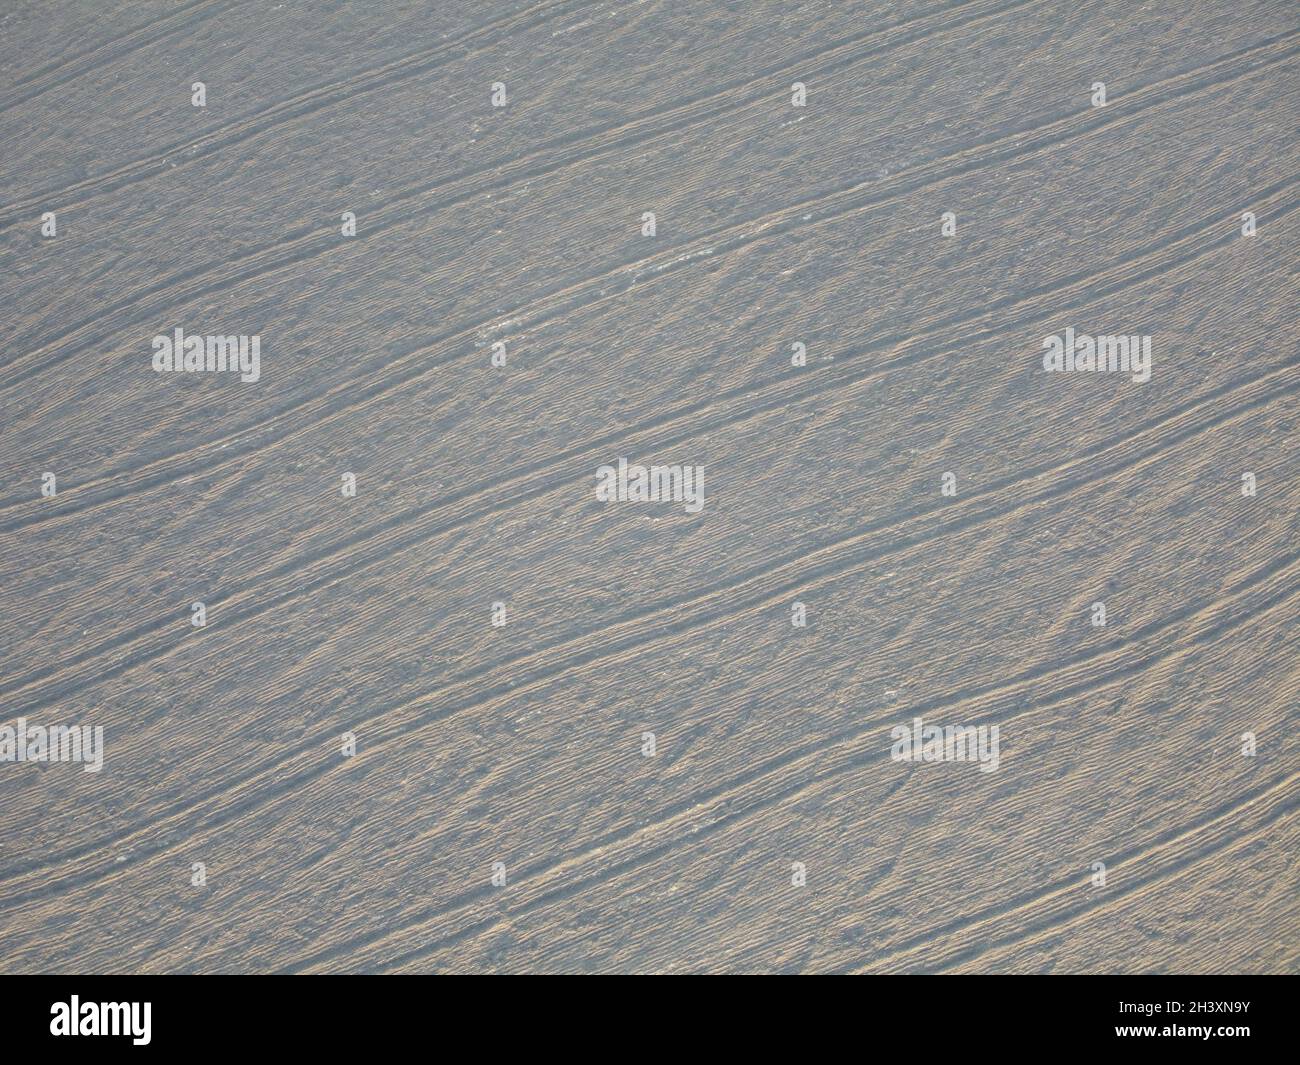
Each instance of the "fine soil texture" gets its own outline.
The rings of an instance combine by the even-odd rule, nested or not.
[[[0,17],[0,972],[1095,973],[1300,972],[1300,285],[1300,8],[1281,0],[922,0],[850,2],[350,0],[316,3],[19,0]]]

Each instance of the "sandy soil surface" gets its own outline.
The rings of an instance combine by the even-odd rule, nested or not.
[[[1297,350],[1300,11],[1281,0],[780,3],[552,2],[17,2],[0,13],[0,754],[0,926],[2,972],[1300,972],[1300,354]],[[597,498],[599,466],[703,466],[703,505]],[[1151,373],[1046,372],[1044,339],[1149,337]],[[154,338],[258,336],[258,372],[156,372]],[[924,725],[997,729],[998,760],[900,759],[895,728]],[[19,745],[20,724],[102,727],[102,769]]]

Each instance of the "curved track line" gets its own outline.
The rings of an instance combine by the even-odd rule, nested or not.
[[[95,45],[25,75],[12,84],[18,90],[0,103],[0,115],[45,93],[57,86],[65,86],[89,72],[92,65],[97,70],[132,53],[209,19],[219,11],[235,5],[230,1],[214,3],[210,0],[198,0],[126,33]],[[97,53],[124,42],[130,42],[100,58]],[[65,68],[75,64],[79,67],[66,77],[60,74]]]
[[[690,842],[789,802],[796,802],[840,775],[882,760],[888,745],[883,729],[921,710],[905,707],[860,729],[847,731],[798,752],[787,754],[701,796],[689,796],[674,806],[669,815],[649,824],[594,842],[577,854],[528,869],[512,877],[512,892],[525,891],[532,880],[567,879],[569,883],[537,893],[503,914],[495,911],[483,920],[393,958],[380,967],[389,968],[409,962],[557,900],[573,896],[664,856],[683,840],[669,840],[649,850],[640,850],[624,861],[610,864],[608,850],[615,846],[635,847],[637,840],[661,829],[690,826]],[[296,972],[342,957],[359,947],[371,947],[447,917],[494,896],[494,888],[476,888],[395,929],[383,929],[318,952],[287,966],[285,972]],[[1121,674],[1088,684],[1089,690],[1102,690],[1167,659],[1190,653],[1190,647],[1177,647]],[[877,744],[861,752],[840,752],[837,764],[817,772],[810,760],[817,753],[848,747],[869,737]],[[793,783],[769,795],[756,797],[755,785],[791,765]],[[1074,696],[1075,688],[1046,695],[1033,709],[1009,716],[1024,717]],[[599,860],[603,878],[581,878],[569,875],[590,860]],[[932,709],[957,707],[968,699],[946,697],[928,702]],[[718,818],[700,826],[699,806],[708,805],[720,811]],[[1293,598],[1300,588],[1293,585],[1286,598]],[[995,685],[984,697],[1000,695]],[[1078,878],[1071,882],[1078,891]]]
[[[1068,911],[1058,920],[1048,919],[1030,927],[1028,933],[1079,919],[1103,905],[1125,897],[1170,873],[1176,872],[1240,839],[1229,834],[1219,847],[1199,852],[1173,864],[1167,869],[1158,869],[1126,886],[1127,890],[1089,894],[1084,877],[1078,875],[1006,903],[989,907],[968,918],[955,921],[932,933],[925,933],[855,972],[864,973],[889,965],[889,971],[897,971],[898,960],[934,947],[933,940],[947,936],[971,935],[977,929],[987,926],[995,928],[1015,914],[1032,912],[1038,909],[1068,906],[1072,900],[1079,899],[1084,905]],[[1177,847],[1216,826],[1222,827],[1243,810],[1261,802],[1266,804],[1265,819],[1259,828],[1269,825],[1278,817],[1300,806],[1300,797],[1294,796],[1285,802],[1287,789],[1300,780],[1300,771],[1247,795],[1244,799],[1226,803],[1190,825],[1173,829],[1157,837],[1156,841],[1131,851],[1107,865],[1109,879],[1147,858]],[[990,950],[1016,941],[1018,934],[980,948],[969,948],[947,965],[964,963]]]
[[[762,83],[761,77],[653,109],[581,133],[568,135],[490,165],[490,173],[479,167],[407,189],[369,208],[363,233],[367,240],[417,217],[467,202],[484,194],[522,184],[622,149],[753,105],[771,97],[767,86],[733,105],[725,93]],[[149,296],[160,295],[185,282],[203,279],[222,269],[234,279],[208,284],[197,295],[340,249],[332,227],[308,223],[272,244],[184,270],[140,289],[42,341],[29,354],[16,356],[0,369],[17,366],[29,358],[66,341],[111,314],[130,309]],[[403,210],[407,202],[449,188],[455,192],[407,213]],[[849,65],[897,46],[891,44],[827,64],[828,69]],[[930,34],[913,33],[903,44],[991,16],[984,15],[944,24]],[[668,124],[642,132],[640,127],[662,115],[672,120]],[[559,158],[543,164],[534,162],[557,148]],[[855,44],[880,32],[873,31],[847,39]],[[30,344],[33,338],[16,338],[15,346]],[[1022,5],[1029,0],[1017,0],[1011,7]],[[600,138],[592,149],[587,145]]]
[[[73,860],[157,830],[162,820],[181,820],[190,812],[211,800],[261,778],[272,778],[278,783],[270,795],[244,798],[226,808],[210,827],[218,827],[247,810],[289,795],[300,787],[338,768],[334,760],[322,764],[315,756],[319,742],[303,743],[288,755],[270,760],[270,764],[257,767],[242,777],[197,800],[177,804],[172,811],[153,817],[149,825],[83,846],[66,855],[47,859],[20,869],[7,871],[0,879],[0,883],[8,883],[58,862]],[[538,671],[538,675],[521,682],[512,681],[516,663],[543,655],[553,648],[544,648],[533,654],[488,669],[505,669],[510,676],[490,692],[471,692],[467,700],[420,714],[407,721],[390,725],[386,730],[370,729],[366,756],[371,756],[395,742],[402,742],[414,728],[421,728],[504,696],[509,697],[549,682],[556,676],[600,662],[602,666],[610,656],[631,657],[645,653],[652,644],[674,639],[679,633],[737,614],[737,609],[729,609],[687,624],[674,626],[650,640],[621,641],[623,645],[586,654],[579,661],[563,663],[557,668]],[[798,587],[810,580],[823,583],[867,561],[934,539],[935,535],[919,535],[892,545],[883,546],[865,559],[852,559],[836,567],[823,566],[809,577],[798,576],[791,587]],[[963,529],[1042,502],[1113,472],[1108,469],[1091,478],[1085,477],[1039,493],[1000,511],[980,514],[950,526]],[[95,879],[104,874],[100,871],[62,880],[55,885],[45,879],[45,887],[16,898],[0,899],[0,906],[7,907],[28,899],[55,893],[61,884],[73,884]],[[1111,466],[1130,470],[1148,464],[1162,448],[1158,446],[1137,458],[1122,453]],[[432,698],[436,692],[410,699],[381,711],[371,720],[376,721],[403,709],[415,710]],[[743,605],[742,609],[751,612],[786,594],[787,588],[779,588],[774,592],[762,591],[762,597]],[[1251,412],[1258,403],[1250,403],[1214,420],[1212,426]],[[1091,454],[1083,453],[1058,468],[1085,464],[1092,468]],[[305,760],[309,763],[289,776],[285,770],[286,762]],[[1031,477],[1037,481],[1043,474],[1032,470],[1026,477],[1007,479],[1012,487]],[[594,633],[562,642],[588,646]],[[620,628],[640,622],[637,614],[618,622]],[[725,586],[708,591],[706,598],[714,598],[728,590]],[[1254,576],[1236,587],[1248,590],[1259,577]],[[640,611],[641,615],[673,609],[676,604],[670,603],[655,611]],[[1175,438],[1182,439],[1204,429],[1200,426]],[[1131,438],[1111,450],[1127,451]],[[839,545],[830,545],[815,554],[822,554]],[[946,535],[950,528],[945,526],[936,536]],[[1275,564],[1264,576],[1274,576]],[[1180,619],[1190,612],[1184,611],[1174,616]],[[145,852],[146,857],[162,847]],[[1266,398],[1276,399],[1280,392]]]
[[[229,460],[257,452],[304,433],[315,431],[329,422],[443,368],[465,355],[455,356],[432,367],[416,362],[413,372],[405,370],[363,390],[350,381],[295,404],[226,438],[223,459]],[[83,486],[71,488],[58,508],[34,504],[29,498],[0,506],[0,513],[19,509],[20,515],[0,522],[0,532],[11,532],[44,521],[53,521],[92,507],[109,504],[136,492],[149,490],[193,475],[199,467],[194,462],[169,471],[167,467],[176,456],[168,456],[139,467],[120,467]],[[445,340],[473,335],[482,325],[452,333],[403,357],[403,361],[414,361],[416,357],[433,350]],[[1268,200],[1293,186],[1294,177],[1260,192],[1261,208],[1266,210]],[[260,441],[253,437],[256,432],[292,415],[296,419]],[[355,398],[330,411],[330,400],[345,393]],[[566,307],[528,326],[534,328],[573,308]],[[1180,230],[1167,240],[1176,240],[1208,228]],[[128,483],[104,492],[123,473],[129,477]],[[1137,253],[1143,257],[1161,248],[1161,242]],[[665,275],[667,268],[655,270],[651,279]],[[829,368],[817,367],[806,370],[806,375]],[[1280,218],[1294,209],[1293,205],[1276,215]],[[992,306],[1007,304],[1005,298]],[[215,441],[199,447],[215,446]],[[828,220],[824,217],[810,226]]]
[[[593,0],[550,0],[518,13],[492,20],[434,48],[421,50],[386,64],[304,92],[213,128],[197,137],[186,138],[109,171],[68,185],[50,187],[0,208],[0,234],[20,223],[23,216],[42,206],[62,210],[74,209],[90,198],[110,192],[162,172],[177,169],[267,129],[301,117],[445,64],[443,57],[462,58],[466,48],[491,46],[512,33],[531,28],[593,4]],[[78,194],[83,198],[71,201],[59,197]],[[173,154],[186,153],[180,160],[173,160]],[[201,153],[193,153],[197,146],[208,150]]]
[[[335,582],[343,576],[363,572],[437,536],[533,498],[559,489],[556,479],[562,475],[554,459],[535,464],[521,475],[509,477],[505,483],[512,486],[524,477],[532,477],[535,485],[510,491],[506,502],[474,509],[473,500],[498,485],[491,482],[482,489],[473,485],[452,499],[405,510],[351,536],[305,563],[308,567],[338,559],[343,573],[304,580],[304,564],[295,559],[250,577],[242,587],[212,603],[226,613],[226,627]],[[753,389],[747,385],[733,392],[745,403],[738,412],[703,422],[696,417],[700,404],[672,416],[674,420],[693,419],[675,437],[642,443],[638,447],[665,446],[706,429],[713,430],[746,421],[768,410],[790,405],[825,391],[825,387],[806,385],[795,371],[775,380],[771,394],[760,407],[748,402]],[[1080,274],[1046,285],[1023,296],[993,302],[976,313],[937,323],[930,331],[938,333],[960,326],[963,344],[1006,328],[1006,322],[992,321],[994,312],[1047,296],[1070,292],[1072,287],[1091,289],[1091,298],[1102,298],[1111,292],[1104,286],[1098,290],[1096,280],[1113,269],[1109,267],[1095,275]],[[0,696],[9,699],[39,684],[49,684],[67,670],[127,647],[150,635],[164,632],[171,620],[160,617],[119,635],[64,662],[15,680],[0,688]],[[906,355],[906,347],[925,334],[918,334],[893,345],[894,352],[901,348],[904,354],[884,363],[867,363],[861,372],[832,378],[828,372],[823,378],[824,385],[840,388],[917,363],[938,353]],[[89,684],[177,649],[174,639],[150,652],[148,648],[139,649],[105,673],[95,674]],[[577,457],[621,439],[626,443],[630,432],[622,431],[605,440],[579,445],[565,453],[565,462],[572,453],[572,479],[590,473],[590,458],[584,468]],[[434,525],[433,529],[402,529],[407,522],[442,512],[448,506],[463,502],[469,512]],[[1178,239],[1164,237],[1138,259],[1153,258],[1212,227],[1201,227]],[[379,544],[371,558],[353,562],[346,553],[394,530],[390,542]],[[840,371],[851,360],[889,349],[891,337],[882,343],[839,358]],[[287,592],[267,597],[267,582],[291,577]],[[231,609],[254,596],[262,597],[262,605],[231,613]],[[1192,401],[1198,406],[1223,394],[1231,394],[1232,389],[1220,389]],[[1235,238],[1228,235],[1195,252],[1196,258]],[[1136,263],[1124,262],[1125,277],[1117,285],[1131,284]],[[1165,268],[1159,262],[1136,275],[1143,279]],[[726,398],[725,393],[702,404],[705,410]],[[654,418],[648,433],[664,425],[663,416]],[[969,325],[982,319],[988,323],[972,334]],[[53,698],[66,698],[79,688],[56,692]],[[1286,372],[1283,368],[1255,380],[1262,380]],[[1060,300],[1056,299],[1049,315],[1057,313]]]
[[[459,50],[460,44],[446,45],[414,55],[419,67],[408,71],[411,59],[404,59],[307,92],[214,129],[202,138],[180,142],[144,157],[116,171],[30,197],[27,202],[0,209],[0,233],[18,221],[4,221],[3,211],[31,211],[58,193],[85,190],[81,200],[61,205],[64,210],[82,205],[89,199],[172,169],[170,156],[185,150],[175,169],[206,157],[210,152],[191,154],[195,146],[209,144],[215,149],[226,147],[336,105],[349,103],[355,96],[424,73],[441,65],[424,62],[433,54]],[[1000,5],[983,4],[966,17],[944,21],[941,16],[972,9],[970,0],[841,38],[770,67],[754,77],[733,80],[662,107],[652,108],[563,137],[556,138],[526,152],[486,162],[482,166],[429,183],[411,186],[373,204],[371,209],[385,210],[402,202],[457,183],[481,171],[513,167],[552,148],[563,147],[630,129],[659,116],[685,112],[704,102],[720,103],[718,98],[811,63],[830,52],[838,53],[877,37],[888,37],[921,22],[939,23],[932,30],[915,32],[905,39],[876,48],[862,56],[836,59],[814,69],[818,75],[832,72],[868,56],[998,15],[1031,2],[1018,0]],[[562,11],[530,23],[525,29],[568,14]],[[259,123],[259,119],[287,110],[285,119]],[[748,103],[708,109],[724,114]],[[771,97],[770,89],[752,98]],[[393,67],[404,68],[395,75],[389,73]],[[357,88],[358,83],[369,80],[370,84]],[[322,96],[332,97],[316,104]]]
[[[822,209],[824,215],[813,225],[878,205],[941,180],[1011,158],[1026,157],[1105,127],[1128,123],[1147,111],[1185,95],[1237,80],[1300,52],[1296,47],[1279,55],[1256,60],[1220,77],[1196,77],[1264,49],[1272,49],[1300,35],[1298,30],[1136,89],[1095,115],[1082,116],[1076,111],[1022,125],[992,142],[979,142],[896,174],[884,187],[898,186],[856,205],[852,202],[879,183],[873,179],[851,182],[788,207],[713,230],[684,245],[677,245],[651,256],[633,257],[595,275],[539,293],[522,308],[443,333],[400,359],[408,360],[450,340],[471,338],[495,322],[525,318],[529,307],[563,297],[579,288],[599,288],[601,284],[621,283],[615,296],[639,281],[652,278],[703,253],[683,253],[683,248],[725,244],[724,255],[779,230],[796,228],[802,214]],[[98,344],[125,330],[131,319],[96,336],[73,340],[75,333],[114,311],[129,309],[143,297],[160,293],[168,297],[141,312],[146,319],[177,303],[219,292],[321,255],[347,250],[347,243],[335,239],[332,229],[314,228],[295,243],[306,246],[287,254],[279,245],[270,248],[279,258],[247,267],[248,257],[241,258],[232,274],[175,297],[169,293],[180,282],[203,279],[211,270],[200,266],[140,291],[109,309],[39,344],[36,348],[12,361],[7,370],[53,349],[59,353],[53,358],[35,362],[24,370],[13,369],[0,384],[0,394],[72,357],[81,345]],[[369,236],[410,220],[403,216],[390,222],[369,222],[366,229]],[[477,191],[421,209],[435,211],[478,195]],[[604,289],[587,304],[610,298]],[[345,382],[324,395],[336,393],[350,386]],[[951,159],[961,159],[960,164],[940,166]],[[646,269],[637,275],[632,268],[644,265]]]

